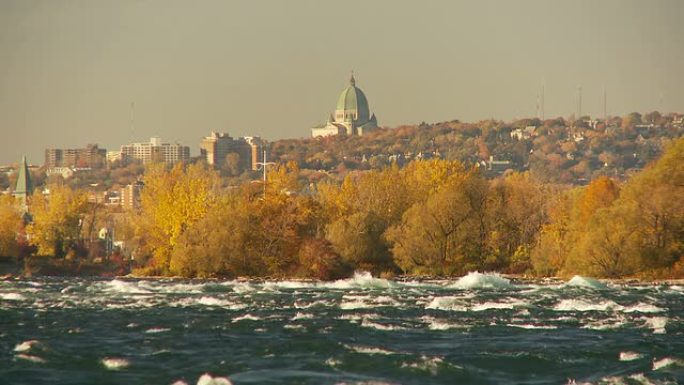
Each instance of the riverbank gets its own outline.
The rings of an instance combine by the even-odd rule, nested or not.
[[[116,261],[98,261],[76,260],[58,259],[46,257],[30,257],[25,259],[11,258],[4,258],[0,259],[0,277],[8,278],[15,277],[69,277],[113,277],[127,275],[130,271],[126,265]]]

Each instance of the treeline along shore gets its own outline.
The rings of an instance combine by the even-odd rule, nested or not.
[[[23,215],[19,204],[11,195],[0,196],[0,255],[22,260],[27,267],[40,265],[39,260],[61,261],[60,266],[85,266],[108,262],[107,272],[131,271],[137,276],[234,277],[289,277],[335,279],[351,275],[355,270],[365,270],[380,276],[409,275],[457,276],[476,270],[535,276],[567,276],[578,274],[610,278],[684,278],[684,137],[670,141],[661,157],[622,183],[603,175],[580,187],[540,181],[527,172],[510,172],[495,178],[486,178],[479,167],[464,166],[461,162],[437,159],[412,161],[401,167],[393,163],[382,168],[348,174],[341,183],[332,179],[303,183],[297,163],[276,164],[268,170],[266,183],[255,181],[225,187],[218,173],[204,164],[151,165],[145,170],[139,208],[113,214],[101,205],[89,203],[84,191],[57,184],[48,186],[50,196],[35,192],[29,199],[29,214]],[[119,246],[109,253],[103,240],[96,235],[100,223],[109,223]]]

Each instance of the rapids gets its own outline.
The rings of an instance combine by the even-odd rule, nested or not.
[[[43,278],[0,281],[0,384],[8,384],[294,384],[571,384],[684,384],[684,291],[681,285],[608,283],[580,276],[564,284],[520,284],[494,274],[473,273],[455,280],[401,282],[379,279],[362,272],[349,279],[332,282],[264,281],[214,281],[182,280]]]

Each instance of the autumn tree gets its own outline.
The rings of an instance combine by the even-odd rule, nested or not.
[[[88,210],[87,194],[83,191],[73,190],[66,186],[53,185],[49,186],[49,197],[42,194],[34,194],[31,206],[32,223],[26,228],[31,244],[37,247],[38,254],[59,257],[64,257],[69,251],[74,249],[81,236],[82,221]]]
[[[18,205],[13,196],[9,195],[0,195],[0,256],[10,256],[15,257],[19,255],[19,245],[17,238],[22,225],[22,219],[21,212]]]
[[[501,270],[506,270],[517,273],[523,273],[532,267],[530,259],[532,248],[536,245],[541,227],[546,222],[545,205],[547,191],[528,173],[513,173],[505,177],[493,181],[489,191],[489,202],[487,222],[488,232],[488,256],[491,266]]]
[[[139,249],[143,256],[151,256],[150,267],[153,274],[166,274],[170,271],[169,266],[172,251],[182,234],[195,222],[204,217],[216,200],[218,177],[214,171],[208,170],[204,164],[184,165],[179,163],[169,170],[164,164],[155,164],[149,167],[144,176],[144,187],[141,193],[141,205],[140,212],[135,215],[132,220],[136,227],[135,232],[140,240]]]
[[[395,262],[404,272],[412,274],[430,274],[449,275],[466,272],[481,267],[483,253],[482,222],[487,182],[473,172],[453,174],[434,194],[429,196],[425,202],[418,202],[404,213],[401,223],[388,229],[386,235],[391,244]]]

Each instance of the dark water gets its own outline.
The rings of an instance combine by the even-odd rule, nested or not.
[[[579,286],[555,285],[508,285],[496,277],[472,275],[461,280],[420,283],[396,283],[360,275],[353,279],[325,284],[286,282],[263,283],[57,279],[20,280],[0,282],[0,384],[151,384],[196,383],[204,373],[226,378],[237,384],[565,384],[569,382],[617,384],[684,383],[684,286],[611,286],[601,289],[591,288],[592,281],[574,280]]]

